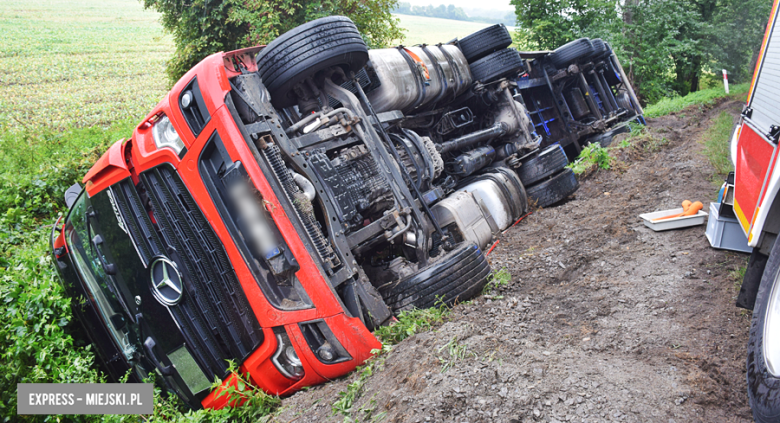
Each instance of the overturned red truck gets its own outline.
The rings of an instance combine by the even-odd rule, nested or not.
[[[525,214],[531,205],[547,206],[565,199],[578,188],[563,147],[583,142],[642,114],[616,60],[607,45],[584,39],[554,52],[533,53],[529,60],[508,46],[512,42],[505,27],[496,25],[451,44],[368,50],[352,21],[336,16],[314,20],[282,35],[270,45],[211,55],[188,72],[134,130],[132,136],[111,146],[84,178],[85,188],[75,184],[65,195],[70,211],[52,229],[52,252],[86,342],[93,343],[102,368],[113,381],[128,373],[134,382],[152,373],[191,407],[222,407],[226,402],[211,391],[212,380],[228,377],[228,360],[235,361],[257,386],[274,395],[283,395],[348,373],[382,344],[370,333],[400,311],[453,303],[480,293],[491,270],[484,253],[498,235]],[[572,112],[546,97],[543,91],[573,99]],[[533,113],[525,104],[534,100]]]

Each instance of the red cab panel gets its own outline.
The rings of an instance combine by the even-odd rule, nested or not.
[[[768,141],[754,129],[749,122],[745,122],[742,127],[737,146],[734,209],[746,233],[755,216],[756,209],[763,194],[763,187],[768,177],[768,171],[774,162],[776,146]]]
[[[130,172],[126,163],[124,156],[124,150],[123,145],[126,140],[122,139],[113,144],[106,153],[105,152],[81,181],[86,184],[86,191],[91,195],[101,191],[109,186],[118,182],[130,176]]]

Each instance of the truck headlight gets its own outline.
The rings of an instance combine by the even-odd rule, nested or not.
[[[178,134],[167,116],[163,115],[154,123],[152,130],[153,137],[155,144],[158,149],[165,148],[169,148],[176,152],[177,156],[184,149],[184,145]]]
[[[301,362],[284,328],[280,327],[273,329],[278,343],[277,349],[272,358],[272,362],[277,369],[281,373],[286,377],[291,379],[298,380],[304,376],[304,370]]]

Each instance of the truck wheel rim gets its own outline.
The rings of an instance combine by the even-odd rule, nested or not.
[[[767,370],[774,376],[780,375],[780,336],[776,336],[780,331],[780,289],[778,289],[778,279],[780,272],[776,273],[774,282],[771,291],[765,314],[765,321],[763,337],[763,354]]]

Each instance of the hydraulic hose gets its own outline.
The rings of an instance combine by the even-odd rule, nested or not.
[[[311,181],[302,175],[293,171],[293,178],[296,183],[303,192],[307,199],[310,201],[314,200],[316,194],[316,190]]]

